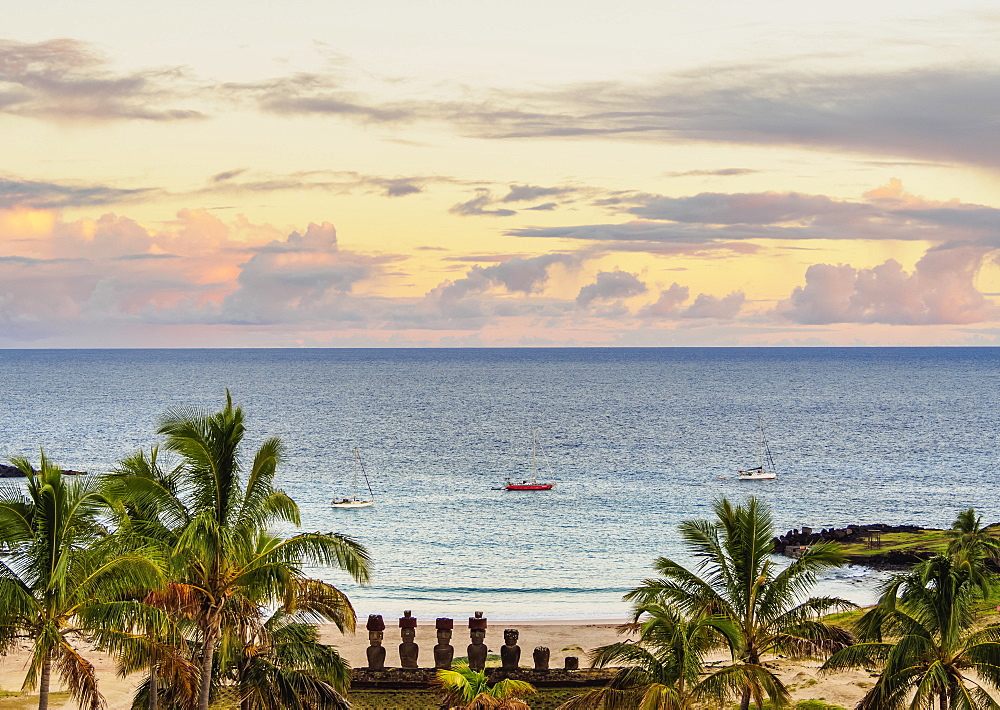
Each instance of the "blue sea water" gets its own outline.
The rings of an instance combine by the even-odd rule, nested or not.
[[[779,531],[806,525],[818,528],[861,522],[909,523],[946,528],[960,508],[975,506],[989,523],[1000,519],[997,488],[1000,350],[991,348],[696,349],[161,350],[0,351],[0,457],[37,456],[39,447],[63,467],[105,472],[122,456],[155,443],[156,422],[169,407],[219,408],[227,386],[246,411],[251,445],[278,434],[288,447],[277,481],[300,504],[304,529],[345,532],[367,545],[375,561],[374,584],[359,589],[337,570],[312,570],[347,591],[360,614],[468,617],[476,609],[495,619],[624,617],[628,610],[620,596],[650,574],[652,560],[661,554],[688,562],[676,529],[679,521],[710,516],[713,499],[756,495],[770,503]],[[360,448],[373,481],[378,505],[360,510],[331,509],[330,498],[351,493],[353,447]],[[531,427],[538,427],[543,476],[557,484],[551,492],[519,493],[494,490],[502,478],[530,471]],[[862,568],[845,568],[823,579],[823,590],[867,602],[881,576]],[[763,419],[780,477],[774,482],[738,482],[734,470],[756,464],[758,416]]]

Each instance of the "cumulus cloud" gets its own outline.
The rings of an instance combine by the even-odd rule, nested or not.
[[[0,39],[0,112],[43,118],[66,120],[128,120],[173,121],[204,117],[198,110],[162,107],[174,98],[179,85],[185,81],[184,73],[178,68],[151,70],[126,74],[115,74],[110,70],[107,60],[86,43],[71,39],[53,39],[34,44]]]
[[[557,264],[570,266],[578,264],[579,256],[566,254],[546,254],[534,257],[512,257],[501,262],[487,267],[474,266],[465,277],[449,283],[440,288],[441,297],[446,300],[458,300],[470,294],[482,293],[495,286],[501,287],[510,292],[519,292],[525,294],[537,293],[543,288],[549,277],[550,268]]]
[[[944,250],[930,250],[918,262],[913,272],[906,272],[898,262],[891,259],[871,269],[857,269],[849,265],[814,264],[807,269],[805,286],[797,287],[789,298],[779,303],[776,309],[777,314],[790,321],[803,324],[858,323],[880,323],[897,325],[968,324],[996,318],[1000,313],[996,305],[974,287],[974,279],[982,264],[985,250],[967,247]]]
[[[554,266],[560,266],[571,269],[577,268],[585,257],[580,254],[546,254],[533,257],[511,257],[487,267],[473,266],[462,279],[446,281],[433,289],[424,297],[422,305],[415,313],[447,321],[458,320],[479,319],[479,325],[494,317],[547,313],[551,315],[566,312],[567,306],[548,299],[533,300],[529,297],[540,295],[549,280]],[[503,294],[515,294],[523,297],[515,302],[508,298],[502,299],[492,296],[489,292],[498,290]]]
[[[305,322],[318,319],[351,320],[359,317],[354,311],[356,307],[347,296],[356,284],[372,277],[376,269],[394,257],[374,257],[351,252],[343,252],[339,249],[336,230],[332,224],[325,222],[319,225],[311,223],[304,233],[293,232],[283,240],[275,240],[254,249],[256,253],[246,262],[240,265],[240,272],[236,280],[239,287],[222,302],[222,318],[231,322],[272,323]]]
[[[640,309],[638,315],[644,318],[662,320],[699,319],[733,320],[739,314],[746,300],[744,292],[733,292],[722,298],[703,293],[699,294],[689,307],[682,307],[689,299],[689,288],[675,282],[668,288],[661,291],[658,300]]]
[[[594,282],[583,286],[576,298],[576,304],[582,308],[586,308],[597,302],[603,302],[623,299],[639,295],[647,291],[647,286],[634,274],[617,270],[610,272],[598,272]]]
[[[683,318],[708,318],[729,320],[737,316],[745,302],[745,294],[741,292],[733,292],[721,298],[708,294],[699,294],[693,303],[681,314]]]
[[[669,288],[662,290],[657,301],[642,308],[639,312],[640,317],[661,318],[670,318],[678,316],[681,305],[689,298],[689,288],[674,282]]]
[[[4,303],[0,321],[66,329],[82,323],[185,324],[275,324],[361,320],[365,305],[351,293],[359,282],[382,275],[385,265],[399,258],[391,255],[367,255],[340,249],[335,228],[330,223],[314,224],[283,237],[271,226],[252,224],[241,218],[225,222],[202,210],[181,210],[174,221],[155,231],[125,216],[107,214],[96,220],[65,222],[46,213],[37,213],[38,218],[0,219],[0,252],[17,249],[17,253],[0,258],[0,299]]]

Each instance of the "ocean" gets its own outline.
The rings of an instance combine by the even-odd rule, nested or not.
[[[709,517],[713,500],[755,495],[771,504],[778,532],[807,525],[816,528],[871,522],[947,527],[960,509],[974,505],[987,523],[1000,520],[997,492],[1000,350],[992,348],[890,348],[584,349],[26,350],[0,351],[0,457],[37,456],[40,447],[62,467],[101,473],[138,448],[156,444],[157,421],[169,407],[220,408],[227,387],[246,412],[249,446],[277,434],[288,448],[276,482],[300,504],[303,529],[344,532],[366,544],[374,559],[374,584],[360,589],[338,570],[310,570],[347,591],[361,617],[374,612],[393,618],[410,608],[418,618],[471,616],[476,609],[497,620],[619,618],[629,614],[621,595],[652,574],[651,563],[661,554],[690,564],[676,529],[681,520]],[[866,603],[885,575],[855,566],[826,575],[820,589]],[[376,506],[356,510],[333,509],[330,498],[352,494],[353,448],[360,450],[375,489]],[[496,490],[504,477],[530,474],[532,428],[538,430],[540,478],[557,483],[551,491],[520,493]],[[758,419],[762,420],[780,476],[776,481],[739,482],[735,469],[757,465]]]

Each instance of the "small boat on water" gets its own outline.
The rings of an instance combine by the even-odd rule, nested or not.
[[[777,472],[764,432],[762,419],[759,419],[760,438],[759,439],[759,466],[743,470],[738,470],[738,480],[745,481],[768,480],[774,480],[777,476]]]
[[[331,506],[335,508],[346,509],[369,507],[374,504],[374,496],[369,479],[358,449],[354,448],[355,463],[353,481],[354,493],[352,497],[331,500]],[[364,480],[370,495],[368,499],[359,498],[358,493],[358,473],[360,472]]]
[[[504,489],[508,491],[526,491],[549,490],[556,484],[552,483],[539,482],[537,479],[538,470],[537,463],[537,431],[533,426],[532,431],[532,475],[519,480],[506,478],[504,484]]]

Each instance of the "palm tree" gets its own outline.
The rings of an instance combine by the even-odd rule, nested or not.
[[[0,562],[0,648],[7,649],[18,635],[25,635],[34,642],[29,670],[23,686],[27,690],[39,689],[39,710],[47,709],[53,666],[81,706],[96,710],[103,705],[93,665],[82,656],[73,640],[87,634],[100,642],[138,626],[162,623],[162,615],[137,601],[135,597],[164,582],[154,550],[122,549],[99,523],[99,516],[104,510],[104,502],[92,481],[85,479],[66,480],[60,468],[53,465],[42,452],[37,473],[27,459],[12,459],[12,463],[26,475],[25,491],[10,485],[0,486],[0,538],[12,553]]]
[[[558,710],[627,710],[633,708],[648,710],[687,710],[695,706],[702,694],[698,675],[704,671],[703,659],[706,652],[718,645],[713,629],[703,617],[688,619],[673,609],[652,605],[635,609],[635,621],[619,628],[623,633],[638,632],[638,641],[629,640],[596,648],[589,654],[592,667],[619,666],[615,676],[605,687],[583,693],[562,704]]]
[[[192,589],[173,580],[159,590],[155,590],[143,596],[142,602],[166,613],[164,623],[108,638],[107,649],[117,658],[119,674],[124,675],[140,672],[147,672],[147,681],[138,687],[134,705],[158,710],[162,693],[167,701],[181,697],[197,697],[198,670],[190,660],[190,648],[185,635],[189,634],[192,617]],[[115,523],[118,536],[124,543],[146,548],[159,548],[164,560],[169,560],[176,541],[176,534],[165,522],[163,512],[156,507],[157,498],[142,494],[147,487],[161,488],[167,498],[176,497],[180,478],[179,470],[164,471],[159,462],[158,448],[153,446],[148,455],[141,450],[121,461],[114,469],[99,480],[100,489],[106,500]]]
[[[269,525],[282,521],[300,526],[298,506],[272,483],[283,452],[279,438],[268,438],[256,451],[245,473],[240,449],[245,432],[243,411],[234,406],[227,390],[225,407],[218,412],[168,411],[157,433],[167,436],[163,447],[180,455],[180,465],[169,472],[153,471],[133,456],[134,467],[126,460],[115,474],[117,497],[121,504],[142,513],[134,528],[147,534],[162,535],[171,547],[171,575],[193,601],[192,620],[196,630],[200,672],[197,708],[208,710],[214,676],[214,657],[222,637],[230,603],[239,609],[248,599],[263,605],[284,603],[298,580],[306,579],[301,567],[306,564],[336,566],[346,571],[361,584],[369,579],[369,558],[365,548],[347,536],[330,533],[302,533],[286,539],[268,534]],[[346,611],[340,606],[317,612],[347,630],[354,630],[354,612],[347,603]]]
[[[950,530],[944,531],[948,541],[947,554],[959,569],[963,569],[970,579],[980,590],[984,597],[989,595],[995,578],[987,568],[987,562],[996,561],[1000,556],[1000,539],[990,534],[988,527],[982,525],[982,517],[976,516],[974,508],[970,508],[960,511]]]
[[[846,600],[830,597],[815,597],[800,601],[814,585],[820,572],[843,564],[843,554],[835,543],[817,543],[784,569],[772,557],[773,521],[767,505],[750,496],[744,505],[735,506],[723,498],[712,505],[717,520],[687,520],[679,526],[683,541],[699,562],[695,573],[676,562],[660,556],[653,565],[660,577],[643,581],[642,585],[628,593],[625,598],[644,606],[656,604],[693,617],[705,616],[705,623],[713,627],[728,645],[733,663],[703,679],[701,692],[719,697],[739,696],[741,710],[747,710],[751,699],[760,707],[766,695],[775,704],[787,703],[790,695],[780,679],[761,663],[766,654],[780,654],[795,657],[812,657],[826,654],[852,642],[850,633],[819,621],[823,614],[855,606]]]
[[[332,646],[319,643],[316,625],[298,620],[299,615],[279,610],[261,621],[251,633],[232,644],[233,655],[227,669],[232,676],[239,693],[241,710],[347,710],[351,707],[342,694],[350,684],[350,667]]]
[[[456,664],[451,670],[443,669],[437,671],[436,686],[445,696],[442,704],[450,708],[458,706],[466,710],[530,710],[530,706],[521,699],[536,692],[535,688],[528,682],[511,679],[505,679],[491,685],[485,673],[473,671],[465,664]]]
[[[943,554],[929,560],[907,573],[897,575],[887,583],[878,605],[864,615],[857,624],[859,643],[838,651],[822,667],[829,671],[858,667],[871,668],[882,667],[881,677],[857,706],[860,710],[889,710],[933,707],[935,700],[941,710],[986,710],[1000,708],[985,687],[1000,688],[1000,625],[994,624],[976,631],[972,629],[975,620],[973,604],[980,592],[967,570]],[[984,683],[978,682],[967,674],[972,669]]]

